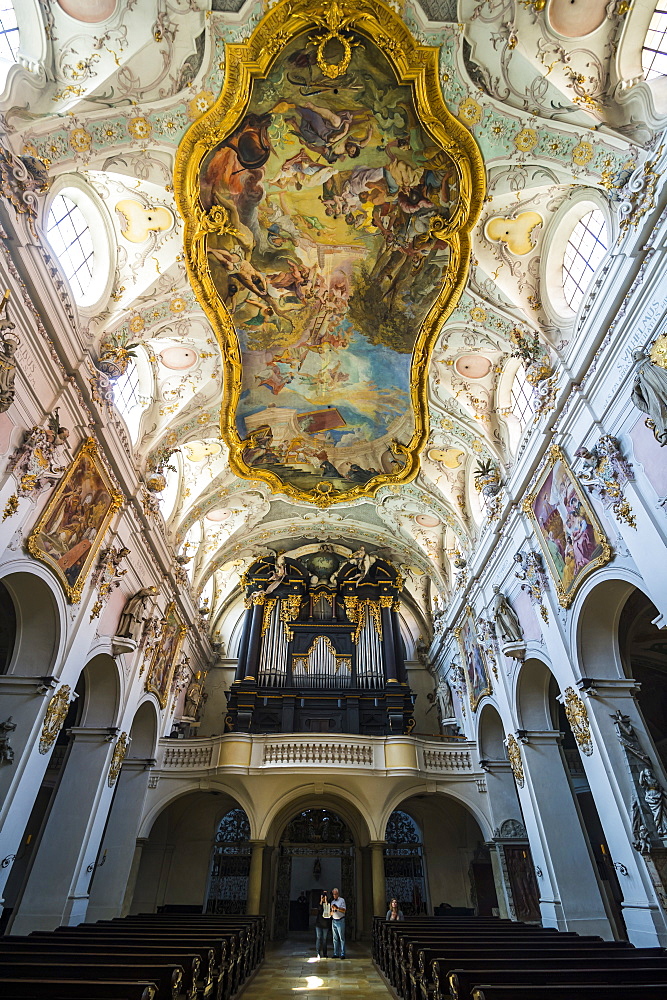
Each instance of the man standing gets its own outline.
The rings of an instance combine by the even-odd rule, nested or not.
[[[335,887],[332,892],[331,910],[334,958],[345,959],[345,920],[346,906],[345,901],[339,894],[339,890]]]

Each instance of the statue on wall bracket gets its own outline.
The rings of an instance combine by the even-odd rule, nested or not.
[[[486,193],[483,162],[473,137],[446,109],[439,86],[438,48],[418,45],[398,15],[381,0],[329,3],[318,0],[278,0],[246,42],[226,45],[224,88],[214,106],[189,129],[178,150],[174,183],[178,206],[185,220],[185,252],[191,283],[217,334],[225,366],[220,425],[233,473],[243,478],[264,480],[274,491],[324,507],[375,494],[382,484],[408,482],[418,473],[420,452],[428,438],[427,379],[431,351],[467,280],[472,232]]]

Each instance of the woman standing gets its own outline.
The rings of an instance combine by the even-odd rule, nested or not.
[[[322,892],[320,899],[315,923],[316,937],[316,946],[317,958],[327,958],[327,945],[332,921],[330,904],[326,892]]]
[[[392,898],[385,919],[388,921],[392,921],[396,920],[400,921],[404,920],[404,913],[400,910],[398,902],[396,898]]]

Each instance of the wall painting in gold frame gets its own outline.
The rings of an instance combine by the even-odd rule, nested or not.
[[[318,0],[278,0],[244,43],[227,44],[224,87],[214,106],[188,130],[177,152],[174,193],[185,222],[185,253],[191,283],[217,334],[225,364],[220,427],[234,474],[266,482],[275,491],[323,506],[373,495],[382,484],[411,481],[418,472],[420,452],[428,438],[427,375],[434,342],[465,286],[470,258],[470,233],[480,214],[486,187],[482,159],[472,136],[447,110],[438,82],[438,48],[418,45],[398,15],[380,0],[329,3]]]
[[[482,698],[491,693],[491,685],[489,672],[483,648],[478,640],[473,609],[468,604],[466,608],[462,623],[455,630],[461,652],[471,708],[474,713]]]
[[[162,629],[159,641],[154,649],[147,675],[145,687],[146,691],[154,693],[157,697],[162,709],[166,707],[173,676],[183,641],[187,633],[187,628],[175,605],[172,601],[166,609],[162,623]]]
[[[523,508],[530,518],[554,582],[561,607],[569,607],[580,585],[588,575],[611,559],[611,548],[593,508],[572,471],[562,450],[554,444],[550,450],[548,460],[539,475],[534,490],[524,499]]]
[[[123,494],[115,488],[110,476],[100,460],[95,439],[89,437],[84,442],[68,470],[63,477],[27,540],[27,548],[30,554],[50,566],[58,577],[71,604],[79,601],[87,578],[112,517],[124,502]]]

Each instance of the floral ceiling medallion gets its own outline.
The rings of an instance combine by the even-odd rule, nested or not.
[[[185,250],[191,282],[216,331],[225,364],[220,427],[234,474],[265,482],[275,491],[325,507],[375,493],[382,485],[413,480],[428,436],[427,379],[430,355],[441,326],[456,304],[468,275],[471,231],[478,219],[484,196],[484,168],[472,135],[446,109],[438,83],[438,48],[418,46],[398,15],[379,0],[333,3],[308,0],[280,0],[258,25],[246,43],[227,45],[225,82],[217,102],[189,129],[178,151],[175,179],[176,200],[185,219]]]

